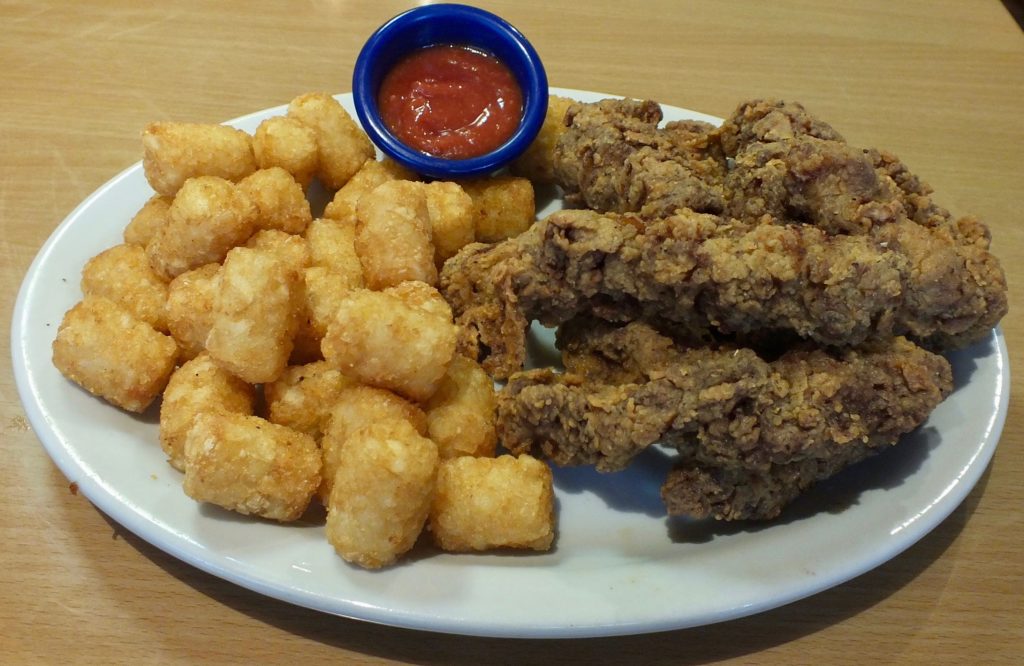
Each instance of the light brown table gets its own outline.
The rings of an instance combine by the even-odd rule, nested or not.
[[[1019,663],[1024,653],[1024,520],[1024,404],[1021,379],[1013,379],[1010,413],[992,466],[965,502],[931,534],[889,563],[837,588],[768,613],[715,626],[647,636],[550,642],[482,639],[417,633],[331,617],[261,597],[182,564],[119,527],[70,490],[26,423],[5,352],[0,360],[0,663],[179,662],[500,663]],[[1017,309],[1024,306],[1024,160],[1024,35],[997,0],[818,2],[610,2],[599,0],[566,3],[524,0],[480,3],[511,20],[529,36],[545,60],[552,85],[644,97],[724,116],[743,98],[772,95],[802,101],[856,144],[890,148],[937,189],[939,201],[957,213],[975,213],[988,222],[1011,285],[1011,315],[1002,323],[1017,378],[1024,359],[1024,338]],[[309,90],[347,91],[353,61],[364,40],[379,23],[413,3],[328,0],[306,2],[168,2],[6,0],[0,4],[0,316],[7,339],[15,294],[33,255],[64,216],[95,188],[140,157],[139,130],[149,120],[168,118],[216,122],[278,104]]]

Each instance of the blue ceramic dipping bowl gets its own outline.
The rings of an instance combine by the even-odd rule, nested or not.
[[[412,9],[389,20],[372,35],[361,50],[354,68],[352,88],[355,107],[362,126],[381,151],[399,163],[421,174],[435,178],[458,178],[488,174],[502,167],[520,155],[535,138],[543,122],[547,107],[548,91],[547,77],[539,56],[527,40],[515,27],[496,15],[473,7],[455,4],[436,4]],[[463,159],[447,159],[426,154],[405,145],[391,133],[381,119],[377,101],[380,82],[395,64],[412,51],[438,44],[464,45],[489,53],[505,64],[514,75],[523,93],[523,115],[518,128],[506,142],[493,151],[480,156]]]

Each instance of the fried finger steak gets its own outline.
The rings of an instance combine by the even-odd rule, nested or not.
[[[900,338],[848,350],[795,349],[768,363],[748,349],[682,349],[641,321],[613,329],[592,323],[574,328],[561,338],[567,374],[538,370],[515,374],[499,398],[499,436],[504,446],[518,453],[541,455],[561,465],[592,464],[604,472],[624,468],[635,454],[657,441],[672,444],[680,451],[679,461],[662,488],[668,513],[725,519],[770,519],[807,487],[886,447],[922,423],[953,387],[949,362]]]
[[[660,128],[661,108],[653,101],[611,100],[570,106],[565,118],[566,130],[561,134],[553,155],[553,170],[565,194],[566,205],[608,212],[634,212],[645,218],[664,217],[684,208],[750,221],[769,214],[774,220],[818,225],[830,234],[865,233],[875,226],[908,218],[923,224],[949,223],[952,217],[930,200],[931,189],[889,152],[851,147],[833,127],[809,114],[802,104],[761,98],[742,103],[719,128],[696,121],[674,121]]]
[[[565,122],[569,129],[559,139],[554,151],[554,170],[556,179],[563,189],[566,206],[617,212],[639,212],[648,217],[666,216],[681,207],[704,212],[721,213],[725,205],[723,185],[725,162],[709,139],[713,125],[691,121],[670,123],[664,128],[658,128],[663,112],[658,104],[651,101],[609,99],[590,104],[573,104],[566,113]]]
[[[1006,281],[999,263],[991,253],[985,228],[969,217],[952,224],[930,227],[905,219],[873,228],[868,234],[832,235],[813,225],[747,224],[684,210],[668,218],[646,221],[632,215],[604,214],[583,210],[566,210],[551,215],[520,236],[493,246],[470,245],[445,265],[440,286],[462,328],[461,351],[479,360],[493,376],[505,378],[523,366],[526,327],[533,318],[553,327],[584,313],[613,323],[652,318],[670,323],[674,330],[699,337],[701,331],[728,334],[787,332],[824,345],[847,346],[904,335],[938,351],[962,346],[982,337],[1007,311]]]

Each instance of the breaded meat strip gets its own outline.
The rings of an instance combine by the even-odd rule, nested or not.
[[[647,217],[666,216],[681,208],[718,213],[724,208],[722,184],[725,163],[723,158],[714,155],[708,139],[713,126],[695,122],[671,123],[660,129],[658,125],[662,119],[661,107],[653,101],[608,99],[588,104],[575,104],[569,107],[565,117],[567,128],[560,136],[554,150],[554,169],[556,180],[563,189],[566,206],[616,212],[635,212]]]
[[[653,101],[609,100],[572,106],[566,116],[566,126],[553,153],[554,171],[568,205],[606,212],[634,212],[645,218],[664,217],[683,207],[753,222],[767,215],[779,223],[815,224],[830,234],[864,234],[876,227],[906,218],[927,226],[951,223],[953,216],[930,201],[931,188],[889,152],[852,146],[830,125],[813,116],[800,103],[769,99],[756,99],[741,103],[719,128],[695,121],[670,122],[659,128],[661,108]]]
[[[982,337],[1007,311],[1006,281],[1000,265],[988,249],[988,237],[980,223],[970,217],[932,229],[905,219],[876,227],[870,234],[831,236],[815,226],[766,223],[747,225],[689,211],[651,222],[634,216],[573,210],[554,213],[519,237],[493,246],[471,245],[445,264],[440,286],[464,332],[462,350],[482,363],[492,376],[505,378],[522,367],[525,327],[532,319],[553,327],[584,313],[611,322],[658,318],[688,336],[704,331],[731,334],[787,332],[824,345],[849,346],[903,334],[936,349],[958,348]]]
[[[560,465],[592,464],[600,471],[623,469],[636,454],[656,441],[673,445],[681,452],[678,465],[663,488],[663,496],[670,513],[724,519],[771,518],[804,489],[854,462],[896,443],[900,436],[918,427],[953,388],[949,362],[900,338],[849,350],[796,349],[769,363],[747,349],[724,350],[667,348],[667,353],[631,355],[623,342],[652,341],[664,351],[664,338],[638,321],[619,331],[599,332],[566,345],[566,365],[586,374],[556,374],[544,369],[515,374],[498,399],[499,440],[509,450],[545,457]],[[632,379],[626,383],[602,383],[611,379]]]

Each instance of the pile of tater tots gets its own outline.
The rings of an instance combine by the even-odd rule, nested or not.
[[[495,242],[520,233],[534,221],[534,191],[528,179],[506,176],[462,182],[421,182],[395,163],[377,160],[371,142],[333,96],[315,92],[293,99],[286,114],[265,119],[253,135],[224,125],[157,122],[142,132],[145,176],[156,193],[126,226],[122,243],[88,260],[82,276],[83,299],[66,313],[53,345],[53,364],[70,380],[125,411],[144,412],[160,397],[159,442],[172,466],[183,473],[183,489],[190,497],[241,513],[284,522],[302,518],[314,498],[326,507],[326,537],[343,559],[369,569],[387,566],[413,547],[424,529],[444,551],[476,551],[500,548],[550,549],[555,532],[550,469],[530,456],[496,456],[494,383],[476,362],[456,353],[457,332],[450,308],[436,288],[439,267],[468,242]],[[319,219],[314,219],[306,193],[314,179],[334,195]]]

